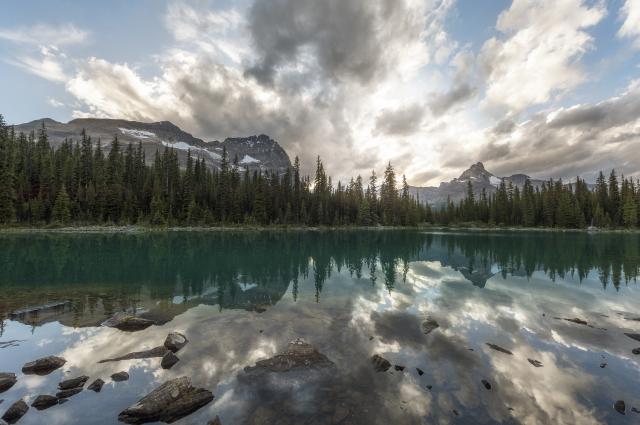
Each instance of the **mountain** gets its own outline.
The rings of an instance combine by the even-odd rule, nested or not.
[[[113,137],[117,135],[122,145],[142,143],[148,164],[153,161],[156,151],[162,151],[165,146],[176,149],[182,165],[186,162],[187,151],[191,150],[193,156],[204,158],[206,163],[215,168],[219,169],[223,147],[227,148],[228,156],[231,163],[237,155],[240,169],[283,172],[292,165],[288,156],[280,145],[268,136],[264,135],[226,139],[222,142],[218,141],[207,142],[195,137],[168,121],[149,123],[122,120],[89,118],[85,119],[75,119],[64,124],[48,118],[44,118],[15,126],[16,132],[28,133],[39,130],[44,123],[50,142],[56,148],[66,139],[80,140],[82,129],[86,130],[87,135],[91,136],[94,146],[100,138],[103,149],[108,149]]]
[[[484,188],[488,196],[495,192],[503,180],[508,185],[510,183],[522,189],[527,178],[529,178],[533,187],[540,187],[544,180],[534,179],[524,174],[516,174],[505,177],[499,177],[486,170],[482,162],[477,162],[468,169],[463,172],[458,178],[455,178],[448,182],[441,182],[438,187],[410,187],[410,192],[413,197],[418,197],[422,203],[427,203],[431,205],[441,205],[446,203],[448,199],[456,203],[465,198],[467,193],[468,182],[471,182],[474,193],[478,197]]]

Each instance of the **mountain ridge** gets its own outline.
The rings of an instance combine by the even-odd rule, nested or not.
[[[145,122],[117,119],[95,118],[77,118],[64,123],[48,118],[44,118],[13,126],[16,131],[28,134],[32,131],[37,132],[44,123],[51,146],[57,147],[66,139],[79,140],[84,129],[95,145],[100,139],[103,148],[107,148],[115,135],[123,143],[142,144],[148,163],[152,162],[156,152],[165,147],[175,148],[182,166],[186,163],[187,153],[190,149],[193,156],[204,158],[206,164],[214,168],[220,168],[223,150],[226,146],[230,163],[237,157],[241,170],[273,171],[282,173],[291,166],[290,158],[278,142],[263,134],[241,137],[229,137],[221,142],[216,140],[208,142],[196,137],[169,121]]]

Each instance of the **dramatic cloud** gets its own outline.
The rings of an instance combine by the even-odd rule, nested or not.
[[[580,60],[584,53],[591,47],[593,39],[585,30],[599,23],[606,13],[604,3],[598,2],[590,6],[582,0],[514,0],[510,8],[499,15],[496,28],[506,36],[502,38],[494,37],[485,42],[481,52],[481,60],[487,77],[486,100],[489,105],[505,106],[518,112],[530,106],[547,102],[557,93],[565,92],[583,82],[586,76],[580,65]]]
[[[640,3],[636,0],[626,0],[620,11],[620,16],[623,21],[623,24],[618,33],[618,37],[628,38],[632,39],[634,47],[640,49]]]
[[[488,136],[492,141],[484,146],[481,157],[489,162],[491,170],[501,175],[508,175],[515,172],[526,172],[534,176],[545,177],[561,177],[568,178],[580,175],[593,180],[595,172],[612,168],[629,175],[637,175],[640,161],[640,82],[634,82],[620,95],[593,105],[578,105],[553,111],[549,113],[539,113],[521,124],[512,126],[511,131],[507,131],[509,126],[505,125],[503,129]]]
[[[419,130],[424,114],[424,107],[420,105],[410,105],[409,107],[393,110],[386,110],[377,116],[375,128],[378,132],[389,135],[397,135],[404,136],[413,134]]]
[[[429,103],[430,109],[434,115],[441,115],[456,105],[464,102],[472,97],[475,93],[475,88],[465,83],[463,83],[453,87],[450,91],[435,95]]]
[[[61,46],[81,43],[85,41],[89,35],[87,31],[82,30],[71,24],[66,24],[58,26],[54,26],[41,24],[30,27],[20,27],[12,29],[0,29],[0,39],[8,40],[12,42],[36,45],[48,45]]]

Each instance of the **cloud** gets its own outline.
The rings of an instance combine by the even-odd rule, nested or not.
[[[640,48],[640,3],[636,0],[626,0],[624,5],[620,10],[619,15],[623,23],[617,34],[619,38],[628,38],[633,40],[633,46],[636,48]]]
[[[450,90],[433,96],[429,103],[429,107],[434,115],[441,115],[453,107],[466,101],[473,97],[476,92],[475,88],[466,83],[462,83],[455,86]]]
[[[55,108],[59,108],[65,106],[65,104],[52,97],[48,97],[50,98],[47,98],[47,103],[51,106]]]
[[[383,134],[390,135],[406,136],[416,133],[420,128],[424,115],[424,106],[417,104],[394,110],[384,110],[376,117],[375,130]]]
[[[83,43],[87,40],[89,33],[71,24],[67,23],[59,26],[55,26],[44,24],[39,24],[29,27],[19,27],[12,29],[0,29],[0,38],[11,42],[36,45],[50,45],[59,46]]]
[[[53,82],[64,82],[67,78],[60,60],[64,60],[65,56],[56,49],[52,48],[41,47],[39,53],[34,53],[34,55],[24,55],[13,58],[4,59],[6,62],[17,67],[21,68],[30,73]]]
[[[583,82],[587,77],[580,65],[580,60],[584,53],[591,48],[593,39],[585,30],[599,23],[606,13],[606,8],[603,2],[597,1],[590,6],[582,0],[514,0],[510,8],[499,15],[495,28],[505,36],[501,38],[493,37],[484,43],[480,54],[480,58],[486,77],[486,101],[489,106],[499,106],[509,108],[515,112],[521,111],[530,106],[545,103],[558,94],[568,91]]]
[[[515,172],[521,172],[540,177],[558,177],[569,178],[580,175],[593,181],[596,171],[614,168],[626,175],[638,176],[640,160],[640,84],[634,82],[621,94],[596,104],[578,105],[535,114],[528,120],[519,124],[505,125],[502,131],[489,130],[485,132],[488,140],[479,153],[479,159],[487,161],[491,170],[499,175],[508,175]]]

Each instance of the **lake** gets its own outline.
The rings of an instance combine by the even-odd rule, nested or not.
[[[624,334],[640,334],[640,290],[636,281],[640,268],[640,234],[559,232],[428,232],[413,230],[333,231],[230,231],[121,234],[8,234],[0,235],[0,372],[16,373],[17,383],[1,394],[0,414],[21,398],[30,405],[39,394],[55,395],[59,381],[84,375],[106,381],[101,392],[85,390],[46,410],[29,409],[18,424],[118,424],[118,414],[166,381],[183,376],[214,394],[214,400],[174,423],[203,425],[217,417],[224,424],[640,424],[640,355],[632,354],[640,342]],[[175,354],[180,360],[170,369],[162,369],[159,357],[101,363],[97,361],[161,346],[170,331],[184,334],[189,342]],[[133,333],[100,324],[119,312],[129,312],[154,323]],[[44,376],[21,373],[24,363],[51,355],[67,359],[63,366]],[[289,342],[304,338],[302,358],[287,358]],[[109,377],[124,370],[130,379],[118,383]]]

